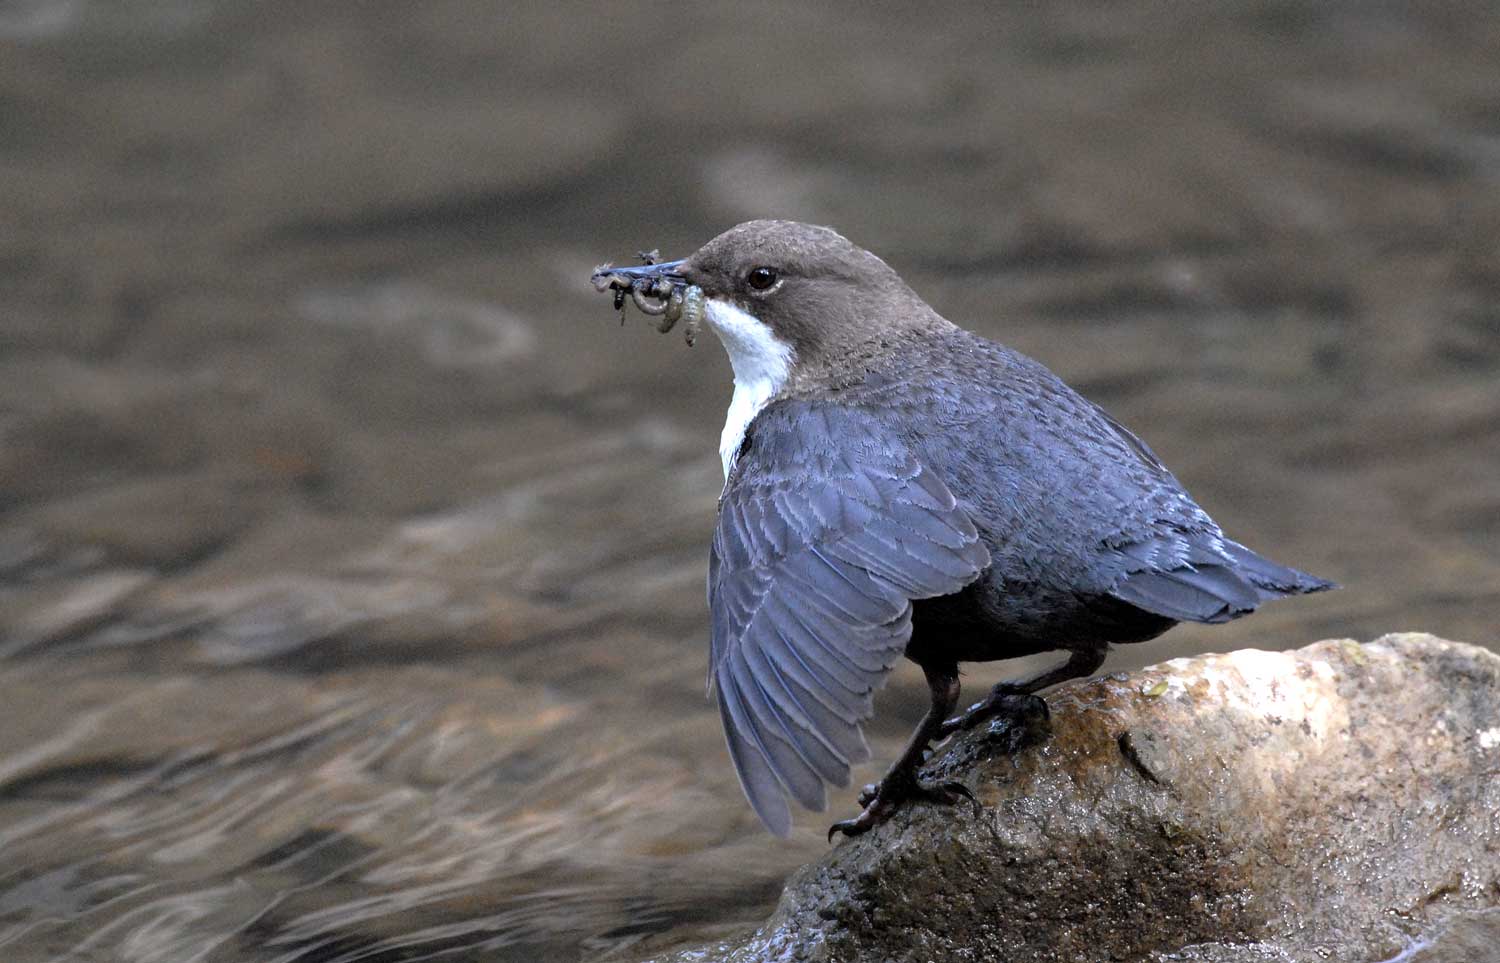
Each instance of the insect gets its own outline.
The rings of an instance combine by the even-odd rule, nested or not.
[[[673,281],[666,278],[638,279],[616,270],[607,262],[595,268],[590,279],[598,292],[613,291],[613,308],[622,312],[628,297],[643,314],[660,318],[656,325],[658,332],[667,333],[682,321],[685,342],[690,347],[694,345],[704,317],[705,308],[703,290],[697,286]],[[641,261],[648,266],[659,262],[659,251],[653,250],[637,254]]]

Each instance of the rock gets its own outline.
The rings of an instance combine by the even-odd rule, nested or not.
[[[1500,655],[1422,634],[1398,634],[1365,645],[1334,639],[1289,652],[1245,650],[1184,660],[1066,687],[1049,698],[1053,717],[1022,733],[1002,721],[958,739],[927,766],[927,778],[964,781],[977,795],[983,813],[918,805],[793,874],[771,919],[746,940],[683,952],[674,960],[796,960],[1215,961],[1466,959],[1441,955],[1444,934],[1489,932],[1500,888]]]

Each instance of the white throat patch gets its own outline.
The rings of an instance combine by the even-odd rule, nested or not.
[[[705,304],[705,317],[726,349],[733,369],[735,385],[720,443],[720,453],[726,478],[751,421],[785,385],[795,356],[792,347],[777,337],[767,325],[729,302],[710,297]]]

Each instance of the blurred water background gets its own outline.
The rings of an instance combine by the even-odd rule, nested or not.
[[[1343,592],[1281,604],[1226,628],[1188,627],[1112,658],[1122,668],[1197,652],[1414,629],[1495,645],[1500,588],[1500,20],[1490,3],[993,4],[483,3],[476,0],[0,0],[0,959],[302,963],[625,959],[746,927],[767,913],[788,870],[823,851],[827,817],[804,816],[790,842],[764,835],[740,797],[705,690],[705,553],[721,477],[715,448],[729,389],[728,363],[710,336],[691,349],[633,317],[623,328],[586,280],[593,264],[653,247],[678,257],[742,218],[779,215],[831,224],[881,254],[944,314],[1038,357],[1145,437],[1232,534],[1273,557],[1345,583]],[[870,733],[878,758],[889,759],[926,703],[919,675],[901,670]],[[976,667],[973,687],[1015,671]]]

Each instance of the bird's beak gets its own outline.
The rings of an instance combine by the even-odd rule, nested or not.
[[[611,267],[597,272],[592,276],[596,283],[599,278],[607,278],[614,275],[624,276],[634,282],[664,279],[676,284],[686,284],[688,279],[678,271],[687,259],[670,261],[632,267]]]

